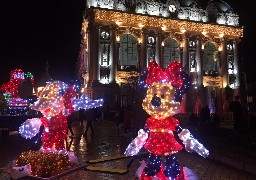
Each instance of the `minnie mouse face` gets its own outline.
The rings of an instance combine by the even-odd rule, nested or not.
[[[142,105],[144,110],[151,116],[156,119],[161,120],[176,114],[180,111],[180,103],[174,101],[175,95],[175,88],[168,82],[162,82],[164,83],[158,82],[153,82],[152,84],[147,91],[146,97],[143,101]]]
[[[142,105],[145,111],[151,116],[156,119],[160,120],[165,119],[176,114],[180,112],[180,103],[182,99],[182,94],[186,93],[190,85],[189,77],[186,73],[182,71],[182,67],[180,62],[175,61],[168,65],[164,72],[159,65],[155,61],[151,61],[149,65],[146,79],[146,83],[149,88],[147,91],[146,97],[143,101]]]

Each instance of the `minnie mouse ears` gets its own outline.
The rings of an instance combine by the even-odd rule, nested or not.
[[[180,63],[176,61],[175,61],[168,66],[165,71],[162,71],[161,67],[154,61],[151,61],[148,68],[148,73],[146,81],[147,85],[151,85],[154,82],[161,82],[166,81],[171,83],[172,85],[173,86],[177,88],[181,88],[183,84],[182,78],[181,75],[182,67]]]
[[[190,86],[190,80],[189,76],[186,72],[182,71],[182,67],[180,62],[176,61],[175,61],[168,65],[164,72],[159,65],[154,61],[151,61],[148,68],[146,80],[146,85],[150,86],[153,82],[169,82],[172,86],[176,88],[176,94],[175,101],[180,102],[181,102],[182,98],[182,94],[185,94]]]

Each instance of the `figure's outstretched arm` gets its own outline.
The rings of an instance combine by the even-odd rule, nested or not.
[[[148,138],[148,132],[143,129],[140,129],[138,132],[138,136],[130,143],[126,149],[125,153],[123,153],[127,156],[132,156],[137,154],[141,149],[144,145],[146,141]]]
[[[198,142],[198,140],[194,138],[188,129],[182,129],[179,125],[177,128],[178,135],[182,142],[185,146],[186,151],[190,152],[194,151],[200,155],[205,158],[206,157],[209,155],[209,150],[206,149],[202,144]]]
[[[19,132],[21,136],[27,139],[27,138],[31,139],[32,138],[37,134],[38,134],[38,133],[40,129],[40,127],[42,123],[40,118],[34,118],[30,119],[27,119],[24,123],[23,122],[19,128]]]

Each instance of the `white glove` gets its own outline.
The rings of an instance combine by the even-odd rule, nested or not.
[[[144,145],[148,137],[148,134],[142,129],[140,129],[138,133],[138,136],[130,143],[126,149],[125,153],[123,153],[127,156],[132,156],[137,154]]]
[[[38,118],[34,118],[30,119],[27,119],[24,123],[23,122],[19,128],[19,132],[21,136],[27,139],[28,138],[30,139],[34,137],[39,132],[41,124],[42,124],[41,120]]]
[[[187,129],[183,129],[181,133],[177,135],[179,136],[179,137],[183,142],[183,143],[185,146],[186,151],[190,152],[194,151],[200,155],[205,158],[206,157],[209,155],[209,151],[200,143],[199,144],[198,140],[194,139],[189,130]]]

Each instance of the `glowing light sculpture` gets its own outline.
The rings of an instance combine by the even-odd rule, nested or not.
[[[73,107],[75,111],[78,111],[80,109],[86,109],[84,110],[94,108],[102,106],[104,101],[103,100],[103,99],[92,100],[90,99],[89,98],[86,94],[82,94],[80,98],[81,99],[74,99],[73,102]]]
[[[63,82],[59,81],[55,81],[46,85],[36,102],[33,103],[30,107],[36,111],[40,111],[44,116],[40,119],[41,123],[44,127],[44,130],[42,140],[45,144],[40,148],[44,149],[48,149],[48,151],[61,150],[65,149],[64,142],[67,136],[66,134],[67,126],[67,122],[66,117],[71,114],[74,110],[72,106],[72,100],[76,95],[74,89]],[[37,119],[28,119],[20,128],[20,134],[24,134],[25,138],[31,138],[39,132],[38,127],[37,129],[37,133],[33,131],[35,131],[36,129],[29,129],[34,132],[30,134],[32,135],[27,136],[28,132],[28,129],[24,128],[26,125],[31,124],[33,121],[37,122]]]
[[[19,93],[18,95],[19,87],[20,85],[25,78],[30,78],[32,84],[34,84],[34,79],[32,73],[29,72],[25,74],[22,69],[14,69],[16,70],[12,70],[10,74],[10,78],[9,82],[2,84],[0,89],[3,93],[8,105],[10,114],[15,115],[24,114],[24,112],[28,110],[28,101],[24,99],[20,98]]]
[[[183,146],[179,143],[177,138],[182,141],[185,148],[188,152],[196,151],[201,156],[206,157],[209,155],[209,151],[193,137],[187,129],[182,129],[179,125],[179,121],[173,116],[178,113],[179,113],[182,96],[187,91],[190,86],[189,76],[183,71],[180,62],[175,61],[169,65],[164,72],[155,61],[152,61],[149,66],[146,81],[148,88],[146,96],[142,103],[143,109],[151,116],[146,121],[144,129],[139,130],[138,136],[129,144],[124,154],[128,156],[136,155],[142,147],[149,151],[149,159],[145,168],[140,176],[140,179],[145,180],[157,179],[166,180],[172,179],[179,180],[184,180],[184,171],[188,169],[180,167],[175,154],[179,151],[183,149]],[[165,156],[165,161],[163,165],[161,156]]]
[[[19,132],[21,136],[27,139],[28,138],[30,139],[36,135],[39,131],[40,127],[42,123],[40,119],[38,118],[31,118],[33,119],[29,119],[23,123],[21,125],[19,128]]]
[[[43,145],[38,152],[24,152],[18,159],[16,164],[20,166],[28,164],[32,164],[32,174],[39,177],[42,173],[46,178],[56,171],[62,171],[65,167],[70,166],[69,162],[71,162],[77,159],[67,151],[64,143],[67,137],[66,130],[67,132],[67,117],[73,112],[80,109],[87,109],[102,106],[103,104],[103,99],[95,100],[91,100],[85,95],[82,96],[81,99],[75,99],[76,95],[75,91],[73,86],[65,84],[64,82],[58,81],[54,81],[49,83],[44,87],[37,100],[30,107],[35,110],[41,112],[43,116],[42,118],[35,118],[26,120],[20,127],[19,132],[21,136],[27,138],[31,138],[38,134],[41,124],[44,128],[42,138]],[[46,163],[45,161],[49,161]]]

